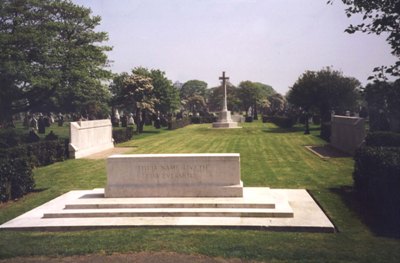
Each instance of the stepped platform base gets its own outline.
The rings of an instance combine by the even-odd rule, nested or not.
[[[243,197],[227,198],[120,198],[104,198],[104,189],[71,191],[42,205],[0,226],[0,230],[69,230],[99,228],[137,227],[151,226],[158,227],[215,227],[261,229],[267,230],[286,231],[336,232],[333,225],[306,190],[275,189],[244,187],[243,192]]]
[[[243,128],[237,125],[239,124],[236,122],[214,122],[213,124],[212,122],[212,127],[215,128]]]

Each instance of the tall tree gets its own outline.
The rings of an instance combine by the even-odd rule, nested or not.
[[[203,112],[207,110],[206,108],[206,104],[205,100],[207,92],[207,83],[203,81],[197,80],[189,80],[183,84],[181,89],[180,90],[180,95],[181,101],[185,108],[187,110],[193,113],[198,112]]]
[[[223,86],[221,84],[220,86],[212,88],[207,91],[209,91],[207,95],[207,104],[211,112],[212,111],[218,111],[222,110],[222,105],[224,94]],[[226,84],[227,92],[227,101],[228,105],[227,106],[229,111],[240,111],[240,101],[238,97],[238,88],[237,88],[229,82]]]
[[[131,108],[135,113],[135,121],[138,133],[142,133],[143,129],[146,112],[150,112],[154,113],[155,104],[159,101],[155,98],[153,90],[154,90],[151,79],[142,75],[134,74],[128,75],[127,73],[123,73],[116,76],[113,82],[110,87],[113,95],[112,101],[116,104],[113,105],[124,105],[127,109]]]
[[[239,85],[238,92],[238,96],[241,101],[242,105],[242,109],[246,111],[251,107],[253,111],[254,119],[258,119],[258,107],[262,108],[268,95],[272,95],[275,92],[271,86],[261,83],[257,82],[253,82],[246,80],[248,81],[242,81]]]
[[[287,103],[285,98],[280,94],[278,93],[276,93],[269,96],[268,95],[268,100],[269,104],[265,108],[265,113],[268,115],[273,116],[278,115],[283,113],[285,109]]]
[[[379,130],[391,130],[396,132],[400,132],[400,80],[398,80],[393,83],[383,82],[376,82],[372,84],[367,85],[364,91],[365,99],[368,105],[369,124],[370,130],[374,131]]]
[[[171,113],[177,110],[180,106],[180,102],[179,93],[178,89],[174,87],[171,80],[167,79],[165,72],[158,69],[153,69],[149,70],[146,68],[141,67],[137,67],[131,71],[135,74],[141,75],[150,78],[152,82],[154,88],[153,92],[158,101],[156,102],[155,106],[155,110],[160,112],[164,114]]]
[[[348,17],[358,14],[363,15],[363,23],[356,25],[350,25],[345,31],[348,33],[352,34],[356,32],[360,32],[379,35],[383,33],[387,33],[387,41],[390,45],[392,50],[392,54],[397,57],[398,61],[394,65],[377,67],[373,70],[376,72],[375,78],[380,79],[386,79],[385,74],[389,74],[399,78],[400,74],[400,1],[396,0],[342,0],[343,3],[348,6],[345,11]],[[329,0],[328,3],[332,4],[335,0]]]
[[[110,78],[110,72],[104,69],[108,60],[105,52],[111,49],[99,44],[107,39],[106,33],[93,31],[100,22],[100,17],[90,15],[90,9],[78,6],[69,1],[57,0],[21,0],[17,1],[5,0],[0,2],[0,119],[0,123],[9,123],[12,119],[12,115],[21,111],[32,110],[64,109],[70,111],[77,111],[82,110],[87,106],[93,109],[93,104],[99,104],[105,101],[109,96],[108,91],[101,81]]]
[[[307,71],[302,75],[299,78],[290,89],[287,96],[288,101],[295,106],[300,107],[306,112],[315,111],[319,112],[320,115],[323,122],[330,121],[331,111],[342,112],[349,110],[355,110],[357,107],[357,99],[360,95],[360,82],[354,78],[350,77],[344,77],[342,73],[328,68],[326,68],[319,71]]]

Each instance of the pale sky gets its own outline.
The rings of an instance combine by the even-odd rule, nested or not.
[[[385,37],[358,33],[351,35],[343,32],[353,20],[347,18],[341,0],[336,0],[333,5],[326,5],[327,0],[72,0],[74,3],[90,7],[94,14],[102,17],[101,25],[96,29],[108,32],[109,38],[107,44],[114,48],[108,53],[111,64],[111,70],[116,73],[129,72],[135,67],[140,66],[162,70],[170,80],[184,82],[192,79],[205,80],[210,88],[219,85],[218,78],[224,70],[235,86],[245,80],[264,83],[272,86],[278,92],[284,95],[305,70],[319,70],[328,65],[343,72],[345,76],[355,77],[365,85],[375,66],[393,64],[396,59],[390,53],[390,46],[385,42]]]

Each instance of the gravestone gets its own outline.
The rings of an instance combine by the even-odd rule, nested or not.
[[[38,130],[38,122],[35,116],[33,114],[32,117],[30,121],[30,125],[31,129],[35,131]]]
[[[241,197],[243,193],[243,185],[240,179],[240,155],[235,153],[230,154],[152,154],[112,155],[107,160],[107,185],[105,191],[105,197],[116,197]]]
[[[123,115],[121,118],[121,127],[127,127],[128,117],[129,116]]]
[[[128,125],[134,125],[135,124],[134,120],[133,115],[132,113],[129,114]]]
[[[69,150],[71,158],[80,158],[112,148],[114,147],[112,135],[112,127],[110,119],[104,119],[102,120],[80,121],[70,123],[70,139]]]
[[[350,154],[354,154],[355,150],[362,145],[365,138],[365,122],[363,118],[346,116],[333,115],[331,121],[331,135],[330,142],[331,146],[337,149]]]
[[[44,118],[42,114],[39,115],[38,126],[38,131],[40,134],[44,134],[45,132],[45,128],[46,126]]]
[[[64,118],[62,114],[60,112],[57,117],[58,126],[61,127],[62,127],[64,122]]]
[[[238,128],[237,122],[234,122],[231,117],[231,113],[227,108],[227,97],[226,84],[226,80],[230,80],[228,79],[230,78],[225,76],[225,72],[224,71],[222,75],[223,76],[218,79],[222,80],[222,84],[224,91],[223,106],[221,112],[220,112],[218,117],[218,121],[213,123],[212,126],[214,128]]]

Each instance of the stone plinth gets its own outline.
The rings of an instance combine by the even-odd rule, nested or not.
[[[330,142],[331,146],[342,151],[350,154],[354,154],[355,150],[362,144],[365,138],[365,123],[363,118],[355,117],[343,116],[333,115],[331,122],[331,135]]]
[[[240,154],[143,154],[133,155],[112,155],[107,160],[107,185],[105,191],[106,198],[125,197],[241,197],[243,194],[243,185],[240,179]]]
[[[212,126],[214,128],[238,128],[237,122],[232,121],[231,115],[230,111],[221,111],[219,114],[219,116],[218,121],[213,123]]]
[[[70,139],[69,150],[71,158],[80,158],[109,149],[114,147],[112,135],[112,128],[111,121],[107,119],[102,120],[83,121],[73,122],[70,123]]]
[[[245,117],[241,115],[235,114],[230,116],[232,117],[231,118],[233,122],[242,123],[246,122],[245,121]]]

